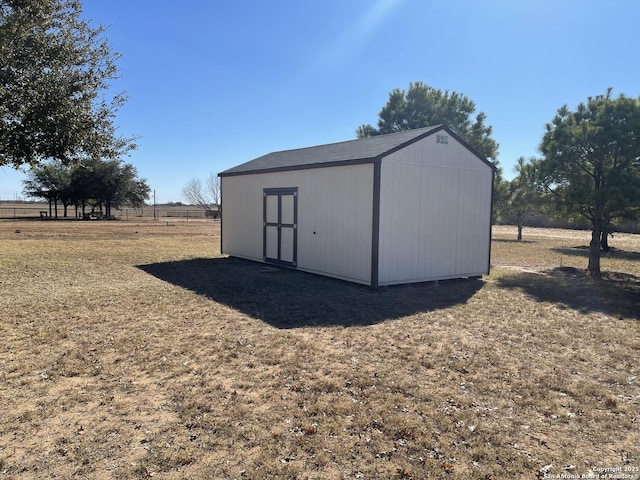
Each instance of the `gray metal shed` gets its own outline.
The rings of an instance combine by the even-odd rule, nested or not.
[[[279,265],[368,285],[377,286],[476,276],[489,273],[490,259],[492,194],[495,168],[448,128],[440,125],[397,133],[319,146],[271,153],[220,173],[223,211],[222,220],[222,252],[237,257]]]

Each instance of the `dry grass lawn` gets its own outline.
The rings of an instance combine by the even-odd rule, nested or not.
[[[616,235],[611,243],[615,250],[602,259],[604,277],[598,281],[585,276],[587,232],[525,229],[525,242],[515,242],[515,228],[495,227],[491,276],[482,279],[383,288],[377,290],[293,271],[274,271],[262,265],[219,256],[219,225],[209,222],[144,223],[110,222],[1,221],[0,234],[0,478],[175,479],[191,478],[397,479],[531,479],[597,473],[612,467],[640,479],[640,235]]]

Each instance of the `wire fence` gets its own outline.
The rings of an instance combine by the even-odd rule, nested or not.
[[[217,212],[213,212],[191,206],[147,206],[142,208],[134,208],[112,209],[111,218],[128,221],[160,219],[164,218],[197,219],[214,219],[218,217]],[[85,210],[84,216],[81,210],[76,211],[75,207],[69,207],[65,217],[63,208],[58,205],[57,214],[55,209],[49,209],[48,204],[23,205],[0,204],[0,219],[82,219],[91,220],[104,218],[99,212],[92,212]]]

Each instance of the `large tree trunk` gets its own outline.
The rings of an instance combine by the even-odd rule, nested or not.
[[[523,226],[519,224],[517,226],[518,231],[517,232],[517,240],[520,241],[522,240],[522,236]]]
[[[592,232],[592,233],[589,251],[589,255],[588,270],[590,275],[598,277],[600,276],[600,244],[602,232],[600,227],[594,226]]]

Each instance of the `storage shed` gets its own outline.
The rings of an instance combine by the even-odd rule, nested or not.
[[[386,285],[478,276],[489,273],[490,257],[492,194],[495,168],[446,126],[439,125],[392,134],[311,147],[270,153],[220,173],[223,211],[221,250],[231,256],[279,265],[376,287]]]

